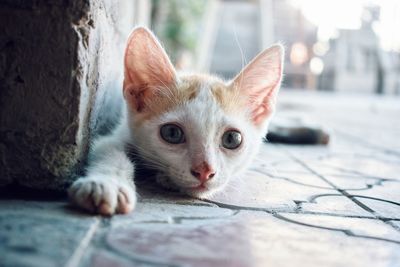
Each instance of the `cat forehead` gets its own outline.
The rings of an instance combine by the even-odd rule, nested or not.
[[[196,110],[201,117],[207,117],[207,112],[215,114],[222,111],[226,115],[243,114],[245,107],[243,98],[239,97],[237,90],[220,79],[216,77],[207,75],[191,74],[181,74],[173,87],[165,87],[159,88],[157,95],[153,98],[149,99],[148,106],[148,111],[135,119],[137,125],[139,126],[146,121],[156,117],[161,117],[170,111],[185,110],[192,113]]]
[[[191,95],[188,95],[186,101],[169,112],[166,112],[166,116],[168,113],[168,117],[173,117],[175,116],[181,118],[190,122],[193,120],[202,121],[202,125],[208,125],[223,120],[225,113],[220,105],[214,96],[214,95],[208,83],[197,84],[196,89],[191,92],[187,92]]]
[[[201,75],[197,74],[195,75],[183,75],[181,76],[177,85],[177,89],[182,92],[182,97],[186,100],[193,100],[202,101],[206,104],[210,104],[214,103],[218,104],[221,109],[228,113],[239,111],[243,107],[241,99],[238,94],[237,90],[234,90],[233,86],[228,85],[223,81],[217,77],[212,76],[208,75]]]
[[[186,77],[181,80],[180,89],[186,92],[185,102],[178,106],[166,112],[159,117],[161,122],[175,121],[183,123],[190,127],[196,127],[210,131],[215,130],[221,126],[231,125],[231,127],[237,126],[238,127],[242,124],[245,113],[243,109],[241,112],[236,112],[231,108],[235,106],[235,110],[239,110],[239,106],[233,97],[233,94],[229,93],[230,88],[217,78],[214,79],[206,77],[201,79],[194,80],[193,77]]]

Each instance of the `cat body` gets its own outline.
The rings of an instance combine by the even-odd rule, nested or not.
[[[264,136],[275,105],[276,97],[282,78],[283,47],[279,45],[275,45],[261,53],[239,73],[234,80],[226,82],[214,76],[195,74],[178,74],[155,36],[147,29],[140,27],[134,30],[129,37],[125,55],[125,73],[123,91],[125,101],[123,114],[119,124],[110,135],[102,137],[95,141],[91,149],[86,176],[76,180],[69,190],[70,199],[79,206],[90,211],[106,215],[129,212],[135,207],[136,199],[134,179],[136,164],[129,159],[128,154],[132,153],[143,161],[145,166],[157,170],[157,180],[160,185],[175,188],[188,195],[199,198],[206,197],[224,188],[229,181],[243,172],[256,154]]]

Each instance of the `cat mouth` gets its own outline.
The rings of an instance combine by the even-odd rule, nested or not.
[[[184,188],[187,190],[191,192],[192,193],[203,193],[209,191],[209,188],[204,184],[200,184],[200,185],[192,187]]]
[[[191,190],[207,190],[208,188],[203,184],[198,185],[200,186],[190,187]]]

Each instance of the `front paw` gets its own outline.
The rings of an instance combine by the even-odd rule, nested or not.
[[[133,186],[125,182],[116,179],[105,177],[91,178],[93,177],[83,177],[74,182],[68,191],[69,196],[72,202],[80,207],[92,212],[108,216],[118,213],[124,214],[128,213],[134,209],[136,202],[136,195]]]

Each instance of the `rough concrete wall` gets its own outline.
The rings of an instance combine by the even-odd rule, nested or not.
[[[116,95],[107,99],[120,99],[122,48],[125,37],[121,35],[115,20],[121,11],[127,16],[134,11],[122,10],[112,1],[92,0],[53,1],[49,0],[0,0],[0,179],[0,185],[16,184],[43,189],[62,189],[81,168],[85,158],[91,132],[98,128],[97,121],[98,113],[105,102],[107,95]]]

